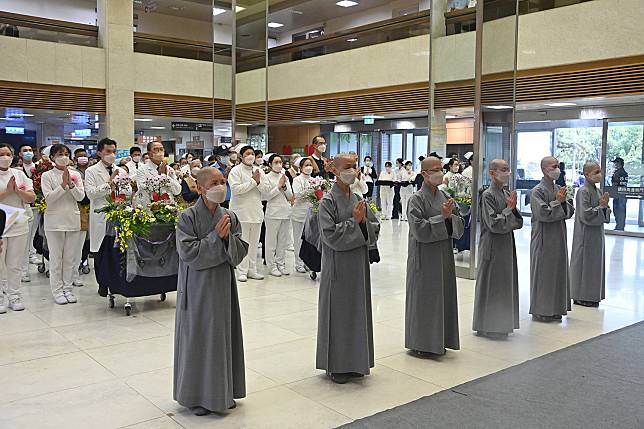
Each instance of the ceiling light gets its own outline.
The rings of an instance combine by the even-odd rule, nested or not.
[[[346,42],[355,42],[359,39],[357,38],[351,38],[346,40],[348,41]]]
[[[253,124],[249,123],[237,123],[236,126],[253,126]]]
[[[137,122],[151,122],[152,120],[153,119],[145,118],[135,118],[134,121]]]
[[[213,16],[217,16],[226,12],[226,9],[216,7],[214,8],[213,9]]]
[[[335,3],[337,4],[335,5],[346,8],[355,6],[359,4],[357,1],[351,0],[342,0]]]
[[[16,114],[12,114],[11,116],[16,117],[31,117],[35,116],[33,114],[17,113]]]
[[[269,28],[279,28],[284,26],[284,24],[275,22],[269,22],[268,25]]]
[[[576,103],[568,102],[556,102],[554,103],[545,103],[546,106],[553,107],[562,107],[577,106],[577,104]]]
[[[520,124],[524,124],[541,123],[548,123],[552,121],[546,120],[534,120],[532,121],[521,121],[517,122]]]
[[[238,13],[246,9],[245,7],[240,6],[236,6],[236,12]]]
[[[156,130],[163,130],[167,128],[163,126],[152,126],[148,128]]]
[[[320,121],[318,120],[303,120],[300,122],[304,123],[313,124],[320,123]]]
[[[500,105],[492,105],[490,106],[485,106],[486,108],[496,110],[502,110],[513,109],[513,107],[512,106]]]
[[[458,116],[454,115],[447,115],[446,114],[445,119],[454,119]]]
[[[227,128],[218,128],[217,131],[224,132],[228,132],[231,130]]]

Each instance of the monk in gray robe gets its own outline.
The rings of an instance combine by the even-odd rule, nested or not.
[[[567,200],[567,189],[553,183],[560,177],[559,161],[553,157],[544,157],[541,162],[541,168],[544,176],[541,182],[532,190],[531,197],[532,224],[530,254],[530,312],[535,320],[543,322],[558,321],[571,310],[570,291],[570,282],[568,266],[567,233],[565,221],[574,215],[574,208],[571,201]]]
[[[411,196],[408,203],[407,214],[409,225],[408,252],[406,282],[405,347],[420,357],[445,354],[447,348],[455,350],[460,349],[459,338],[456,274],[453,252],[453,239],[461,238],[464,228],[463,218],[459,214],[454,200],[437,187],[443,183],[442,163],[437,157],[429,157],[422,160],[421,169],[423,184],[421,189]]]
[[[369,374],[374,362],[369,250],[376,245],[379,229],[377,218],[361,197],[351,192],[350,187],[356,179],[358,172],[356,159],[349,154],[340,154],[333,159],[331,170],[337,180],[330,192],[321,200],[318,213],[322,251],[322,266],[319,296],[316,369],[323,369],[334,382],[342,384],[354,377],[361,377]]]
[[[473,329],[480,335],[494,338],[505,337],[515,329],[519,329],[519,308],[518,275],[515,243],[513,231],[523,227],[523,219],[517,208],[517,191],[510,192],[504,188],[508,183],[512,173],[506,160],[497,159],[489,162],[489,172],[492,182],[489,188],[484,191],[481,197],[481,229],[479,245],[479,263],[476,281],[473,321]]]
[[[234,399],[245,397],[245,374],[242,332],[238,296],[234,269],[248,253],[248,244],[241,239],[241,226],[235,214],[220,206],[226,196],[226,180],[218,169],[209,167],[201,170],[197,175],[197,189],[200,196],[195,205],[187,209],[181,214],[177,227],[177,249],[180,257],[177,293],[174,357],[174,399],[182,405],[189,408],[197,415],[205,415],[211,412],[223,412],[236,406]]]
[[[605,263],[604,224],[610,222],[609,193],[602,194],[597,188],[602,179],[601,167],[595,162],[586,162],[584,168],[585,183],[576,193],[576,206],[575,223],[572,247],[570,268],[571,276],[571,294],[575,304],[590,307],[597,307],[600,301],[605,298]]]

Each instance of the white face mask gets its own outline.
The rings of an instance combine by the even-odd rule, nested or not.
[[[434,172],[429,175],[429,182],[435,186],[437,186],[443,183],[443,178],[444,176],[442,172]]]
[[[324,153],[326,150],[326,144],[321,144],[319,145],[318,146],[318,150],[320,153]]]
[[[372,165],[372,161],[366,161],[365,164],[366,167],[372,167],[373,163]]]
[[[248,155],[243,158],[244,165],[251,166],[255,161],[255,156],[253,155]]]
[[[589,179],[594,183],[601,183],[603,177],[601,173],[598,173],[598,174],[590,176]]]
[[[255,164],[258,166],[262,166],[264,162],[263,162],[262,158],[256,158],[255,160]]]
[[[235,153],[231,153],[233,154],[230,154],[229,159],[234,162],[237,161],[238,157],[239,156]]]
[[[392,169],[392,167],[385,167],[387,173],[391,173]]]
[[[55,164],[58,166],[63,167],[68,165],[70,161],[69,157],[67,156],[60,156],[55,159]]]
[[[156,152],[152,153],[151,158],[153,161],[157,162],[161,163],[159,162],[163,161],[164,156],[164,152],[158,151],[160,152]]]
[[[115,162],[116,158],[116,155],[114,154],[107,154],[102,156],[102,160],[107,164],[111,165]]]
[[[508,172],[502,171],[497,171],[497,172],[496,176],[499,181],[505,184],[509,183],[509,180],[511,175],[511,171],[506,171]]]
[[[352,167],[351,169],[347,169],[340,172],[339,177],[339,178],[343,183],[347,185],[351,185],[355,182],[356,178],[356,172]]]
[[[227,190],[226,185],[215,185],[206,191],[206,197],[210,202],[219,204],[225,201]]]
[[[549,170],[547,174],[549,178],[553,180],[557,180],[560,176],[561,172],[559,168],[554,168],[556,169]]]
[[[276,173],[281,173],[282,169],[282,163],[277,163],[272,165],[272,171]]]
[[[193,177],[197,177],[196,176],[200,170],[199,166],[191,169],[191,173]]]
[[[407,171],[411,171],[412,170],[412,166],[410,165],[408,165],[405,167]]]
[[[141,161],[141,156],[139,155],[135,156],[133,156],[132,159],[133,162],[137,163]]]
[[[303,174],[308,176],[308,175],[312,174],[313,170],[313,167],[311,166],[307,166],[303,168],[302,171]]]
[[[79,165],[83,166],[88,164],[89,162],[89,161],[88,157],[79,157],[77,160],[78,165]]]
[[[0,156],[0,168],[7,169],[11,166],[13,159],[11,156]]]

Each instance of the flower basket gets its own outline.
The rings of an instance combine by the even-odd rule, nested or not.
[[[306,197],[312,205],[311,209],[313,213],[317,213],[319,209],[319,204],[322,199],[327,192],[331,189],[332,185],[330,181],[321,177],[308,178],[309,188],[310,188],[306,194]]]

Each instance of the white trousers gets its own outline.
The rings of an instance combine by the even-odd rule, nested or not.
[[[237,268],[240,275],[247,275],[250,273],[258,273],[257,268],[257,260],[259,241],[261,230],[261,223],[252,223],[240,222],[242,229],[242,240],[249,244],[248,253]]]
[[[294,244],[293,233],[292,225],[289,219],[288,224],[287,243],[287,249],[292,248],[293,248]]]
[[[80,276],[79,268],[82,261],[82,252],[86,239],[87,231],[79,231],[78,244],[77,242],[78,253],[75,267],[77,268],[73,272],[72,282],[79,280]]]
[[[294,250],[295,268],[306,268],[304,263],[299,256],[302,243],[302,235],[304,227],[304,222],[299,222],[292,220],[293,239],[294,243]]]
[[[413,194],[413,192],[407,191],[403,191],[401,188],[400,194],[402,209],[401,220],[407,220],[407,208],[408,202],[410,198]]]
[[[78,269],[78,260],[82,248],[79,249],[81,231],[46,231],[46,235],[49,252],[49,261],[50,283],[52,294],[56,296],[64,292],[71,292],[73,287],[74,271]]]
[[[265,219],[266,231],[265,235],[266,239],[265,248],[265,253],[267,265],[271,270],[277,268],[285,268],[286,260],[285,258],[286,250],[289,244],[289,233],[290,219],[269,219]]]
[[[3,238],[3,248],[0,254],[0,269],[1,273],[0,277],[3,281],[3,288],[2,292],[6,293],[10,301],[21,298],[20,288],[23,269],[24,250],[28,239],[28,233],[19,236]]]
[[[382,215],[387,219],[391,218],[393,210],[393,206],[394,192],[393,188],[386,186],[382,186],[384,187],[380,187],[380,197],[382,208]]]
[[[27,238],[24,260],[23,267],[23,275],[26,276],[29,274],[29,261],[32,256],[36,256],[37,252],[33,245],[34,237],[38,230],[41,213],[37,208],[33,207],[31,208],[33,216],[29,223],[29,232]]]

